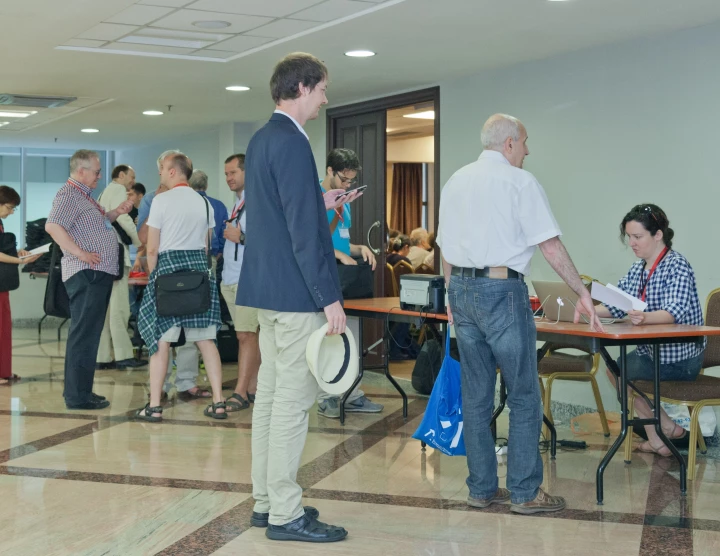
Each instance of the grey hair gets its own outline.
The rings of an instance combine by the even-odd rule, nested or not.
[[[416,246],[420,245],[424,241],[428,241],[428,231],[421,227],[415,229],[411,231],[409,239],[412,246]]]
[[[97,152],[90,150],[82,149],[75,152],[70,159],[70,173],[73,174],[77,172],[81,168],[89,168],[88,164],[95,159],[99,161],[101,160]]]
[[[183,154],[181,151],[177,150],[167,150],[160,155],[157,160],[157,167],[159,172],[161,169],[161,165],[165,158],[166,158],[171,155],[178,154]]]
[[[481,142],[484,149],[495,150],[502,151],[505,142],[507,138],[511,138],[515,141],[520,141],[522,123],[516,118],[512,116],[504,114],[495,114],[488,119],[484,125],[481,132]]]
[[[206,173],[200,170],[194,170],[190,179],[189,182],[190,187],[196,191],[206,191],[208,186],[208,177]]]

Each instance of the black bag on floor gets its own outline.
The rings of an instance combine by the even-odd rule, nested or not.
[[[67,319],[71,317],[69,298],[62,279],[62,271],[61,266],[62,252],[57,244],[52,244],[51,253],[50,266],[48,270],[48,278],[44,300],[44,311],[46,315]]]
[[[342,294],[344,299],[352,299],[373,298],[374,281],[372,267],[360,258],[357,265],[345,265],[338,262],[337,267]]]
[[[419,393],[425,395],[430,395],[437,377],[441,368],[444,355],[440,343],[435,339],[428,339],[424,343],[416,360],[411,379],[412,387]],[[451,356],[456,360],[460,361],[459,353],[457,347],[457,343],[455,338],[451,338],[450,343]]]
[[[238,362],[238,353],[239,345],[236,333],[234,327],[226,322],[217,333],[217,345],[221,360],[224,363]]]

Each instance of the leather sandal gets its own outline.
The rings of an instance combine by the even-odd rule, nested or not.
[[[240,394],[234,393],[225,400],[226,406],[226,411],[230,412],[234,412],[249,408],[250,404],[249,400],[245,399]]]
[[[206,407],[204,411],[204,415],[216,419],[227,419],[227,409],[226,404],[223,400],[223,402],[214,403]],[[224,412],[220,413],[217,412],[218,409],[226,410]]]
[[[190,390],[178,392],[178,398],[182,400],[186,400],[205,399],[213,397],[209,390],[197,387],[197,388],[194,392],[190,392]]]
[[[142,408],[137,410],[135,414],[135,419],[142,420],[153,423],[157,423],[162,422],[162,417],[157,417],[153,416],[154,413],[158,413],[162,414],[163,410],[162,406],[150,407],[149,402]]]

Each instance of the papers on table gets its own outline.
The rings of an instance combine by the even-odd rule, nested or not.
[[[36,255],[41,254],[48,253],[52,244],[53,243],[48,243],[46,244],[30,251],[29,250],[29,254],[18,258],[22,259],[20,260],[32,257]]]
[[[627,313],[631,311],[644,311],[647,306],[647,303],[638,298],[628,294],[616,287],[610,284],[604,286],[597,282],[593,282],[591,294],[592,298],[613,307],[615,307]]]

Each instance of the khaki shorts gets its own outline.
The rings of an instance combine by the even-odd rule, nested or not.
[[[205,340],[214,340],[217,335],[217,328],[214,324],[206,328],[184,328],[186,341],[190,343]],[[163,334],[160,340],[165,342],[172,343],[177,342],[180,336],[181,330],[181,326],[174,326]]]
[[[223,282],[221,285],[221,291],[227,305],[232,318],[234,327],[236,332],[248,332],[257,333],[259,325],[258,316],[258,309],[235,305],[237,290],[237,284],[228,285]]]

